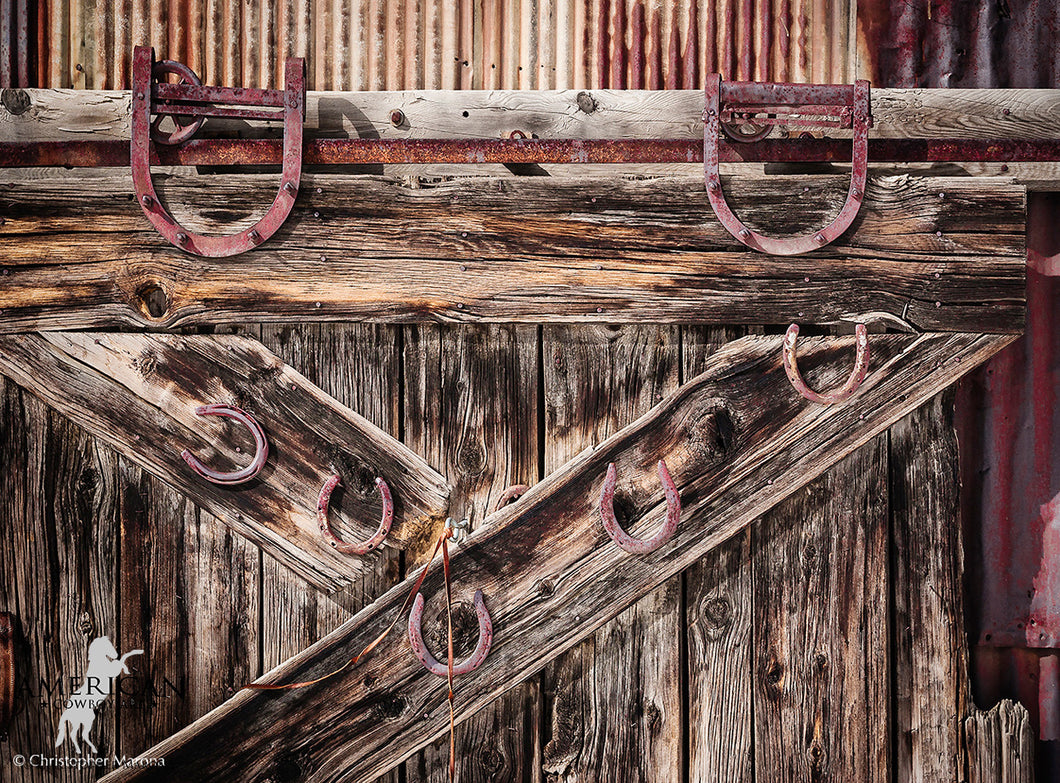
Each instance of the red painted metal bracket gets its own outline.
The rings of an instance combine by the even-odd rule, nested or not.
[[[155,62],[153,47],[139,46],[134,49],[130,161],[137,200],[147,217],[159,232],[174,245],[191,254],[208,257],[226,257],[246,252],[270,238],[282,225],[292,210],[298,192],[302,162],[303,125],[305,113],[305,64],[303,58],[288,58],[285,70],[285,87],[284,91],[202,86],[197,76],[185,65],[171,61]],[[193,232],[181,226],[162,205],[155,190],[151,175],[151,141],[164,145],[178,145],[188,140],[196,133],[206,117],[222,117],[264,120],[284,120],[281,186],[267,213],[252,227],[230,236],[207,236]],[[162,130],[161,121],[166,116],[172,117],[176,129],[168,133]],[[179,76],[182,84],[172,84],[162,81],[167,74]]]
[[[723,82],[719,74],[710,74],[707,79],[705,91],[704,132],[704,164],[706,188],[709,200],[722,225],[740,242],[759,251],[775,255],[799,255],[828,244],[845,232],[857,215],[864,197],[868,157],[868,129],[872,123],[868,81],[860,80],[853,85],[804,85],[777,83]],[[719,142],[722,132],[735,141],[759,141],[770,126],[776,124],[853,128],[853,165],[850,185],[845,203],[835,219],[827,226],[811,234],[789,238],[767,237],[748,228],[731,210],[724,195],[719,174]]]

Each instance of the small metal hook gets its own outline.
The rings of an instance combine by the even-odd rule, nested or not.
[[[318,500],[317,517],[320,530],[324,538],[338,551],[344,554],[365,555],[383,542],[390,531],[393,519],[393,503],[391,493],[387,484],[382,478],[376,477],[375,481],[383,500],[383,511],[380,524],[376,532],[368,539],[362,543],[346,543],[336,537],[330,527],[328,519],[328,508],[331,495],[335,487],[341,483],[341,477],[336,474],[329,478],[322,487]]]
[[[221,404],[211,404],[197,407],[195,413],[200,416],[218,416],[233,419],[241,423],[251,431],[255,442],[255,454],[251,463],[244,468],[229,472],[222,472],[213,470],[204,465],[201,461],[187,450],[181,451],[181,456],[185,461],[197,474],[213,483],[231,485],[248,482],[256,476],[264,466],[268,456],[268,442],[263,430],[253,417],[237,407]]]
[[[453,522],[452,517],[447,517],[445,521],[445,528],[449,533],[449,540],[456,545],[460,545],[466,540],[470,533],[470,518],[464,518],[457,522]]]
[[[454,676],[466,674],[477,668],[487,657],[491,647],[493,635],[492,622],[485,605],[482,590],[477,590],[473,599],[479,626],[479,638],[475,649],[469,657],[462,661],[453,665],[452,672]],[[421,625],[424,606],[424,598],[422,594],[417,594],[409,617],[408,631],[413,653],[428,671],[442,677],[448,677],[448,666],[437,661],[426,647],[422,635]]]
[[[803,397],[815,403],[830,404],[841,402],[849,398],[859,387],[867,375],[870,352],[866,327],[862,324],[857,324],[855,329],[856,341],[856,356],[854,368],[844,385],[835,391],[827,393],[818,393],[808,387],[802,377],[797,364],[796,344],[799,328],[797,324],[791,324],[786,333],[783,345],[783,362],[786,373],[792,385]]]
[[[609,464],[601,493],[600,504],[600,514],[605,530],[611,539],[624,551],[634,554],[644,554],[654,551],[669,539],[676,531],[681,512],[680,496],[664,461],[660,460],[658,464],[658,475],[663,485],[667,504],[667,515],[662,528],[652,537],[648,539],[635,538],[626,533],[619,525],[615,516],[613,505],[617,479],[617,471],[614,463]]]

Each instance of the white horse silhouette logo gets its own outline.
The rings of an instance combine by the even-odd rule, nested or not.
[[[92,641],[88,649],[88,664],[85,678],[79,689],[67,700],[65,709],[60,718],[59,732],[55,744],[56,748],[60,747],[68,735],[77,753],[81,753],[78,735],[96,755],[99,751],[89,738],[94,723],[96,710],[110,695],[114,679],[121,673],[129,674],[125,661],[130,657],[142,654],[143,650],[138,649],[120,656],[107,636],[101,636]]]

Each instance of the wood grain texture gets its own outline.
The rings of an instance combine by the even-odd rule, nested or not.
[[[120,594],[121,642],[117,650],[144,649],[144,656],[133,660],[142,679],[123,706],[119,724],[123,754],[137,755],[217,706],[261,672],[259,657],[259,624],[260,552],[251,542],[224,526],[219,519],[196,507],[187,497],[123,458],[121,462],[121,545]]]
[[[891,780],[888,741],[888,584],[889,528],[887,497],[887,436],[878,435],[764,516],[751,530],[754,605],[753,702],[755,779],[824,780],[885,783]]]
[[[244,334],[257,337],[270,350],[342,404],[361,413],[369,422],[397,438],[401,433],[401,336],[399,327],[356,324],[305,324],[297,326],[264,325],[247,327]],[[376,598],[402,577],[402,553],[389,548],[373,559],[373,568],[365,572],[352,587],[332,597],[306,585],[293,572],[271,556],[262,557],[262,670],[269,670],[335,630],[355,612]],[[288,770],[301,773],[298,756],[287,759]],[[381,778],[388,783],[398,783],[398,772],[392,771]]]
[[[730,783],[751,783],[754,779],[752,668],[754,581],[751,553],[752,525],[725,541],[690,566],[684,573],[685,588],[684,613],[687,665],[688,780],[693,781],[726,781]],[[710,356],[731,340],[741,338],[745,330],[721,327],[683,327],[682,332],[682,361],[684,378],[694,378],[705,370]],[[734,436],[732,431],[723,427],[713,433],[719,444]]]
[[[139,465],[190,497],[318,587],[331,592],[343,587],[372,560],[336,553],[319,534],[315,508],[321,485],[333,472],[342,475],[345,492],[331,510],[330,521],[342,538],[365,538],[374,532],[382,512],[373,477],[384,476],[394,496],[395,524],[387,541],[393,547],[427,534],[445,512],[447,489],[444,479],[405,446],[330,397],[256,342],[232,336],[194,337],[103,334],[50,334],[5,337],[0,369]],[[213,402],[235,404],[256,417],[271,442],[269,463],[253,482],[235,489],[203,481],[185,466],[179,454],[183,447],[222,470],[246,462],[250,438],[244,427],[196,416],[196,406]]]
[[[388,92],[308,92],[306,105],[305,138],[501,138],[516,129],[540,138],[702,138],[704,98],[701,90],[646,90],[441,91],[424,90]],[[913,138],[1060,139],[1060,100],[1054,90],[1012,89],[871,89],[873,120],[870,137]],[[128,140],[131,91],[29,89],[18,91],[29,100],[29,109],[16,115],[0,107],[0,141],[78,141],[90,137]],[[265,125],[212,118],[207,121],[202,135],[240,132],[243,136],[268,135]],[[390,113],[397,108],[406,115],[399,128],[390,124]]]
[[[451,482],[450,512],[454,520],[468,519],[473,530],[480,527],[506,488],[516,484],[535,484],[539,478],[538,329],[527,326],[423,326],[404,328],[405,443],[441,469]],[[456,736],[457,773],[460,781],[536,781],[540,779],[541,693],[539,682],[531,680],[516,687],[461,725]],[[405,779],[410,783],[447,781],[449,742],[445,736],[405,763]],[[454,627],[457,659],[467,657],[477,640],[478,627],[467,592],[454,591]],[[444,601],[435,598],[428,603],[423,627],[428,646],[443,660],[446,643]],[[429,552],[408,552],[406,556],[422,561]]]
[[[620,780],[669,781],[681,778],[683,733],[681,662],[682,578],[678,575],[670,578],[544,669],[548,736],[542,768],[550,781]],[[547,326],[542,335],[545,429],[545,474],[549,474],[639,418],[677,388],[679,376],[679,329],[673,326],[577,327]]]
[[[790,388],[780,363],[781,337],[743,338],[712,355],[706,371],[648,414],[534,486],[519,502],[496,513],[453,558],[456,595],[482,588],[497,631],[490,656],[474,675],[460,679],[457,718],[463,720],[568,649],[626,607],[693,562],[1014,339],[1008,336],[925,335],[875,337],[870,372],[854,401],[840,406],[812,406]],[[277,754],[298,753],[310,770],[307,781],[366,778],[388,770],[446,731],[445,682],[424,670],[410,653],[402,635],[391,635],[363,663],[332,678],[328,687],[280,692],[246,691],[150,751],[167,759],[166,768],[124,769],[111,773],[109,780],[268,775],[276,771]],[[614,460],[628,480],[625,497],[635,536],[657,524],[665,506],[651,466],[664,455],[684,500],[685,513],[676,536],[650,555],[632,558],[605,543],[597,521],[595,497],[607,463]],[[337,668],[393,621],[416,576],[412,574],[334,633],[266,675],[265,682],[303,680]],[[849,358],[851,338],[807,339],[802,356],[811,384],[832,384],[848,372],[838,355]],[[708,435],[718,416],[733,421],[735,437],[726,449]],[[429,573],[422,588],[429,600],[441,594],[440,571]]]
[[[0,190],[1,331],[20,331],[132,326],[153,329],[237,322],[360,320],[379,322],[669,322],[750,324],[863,320],[928,331],[1016,332],[1022,329],[1025,309],[1025,193],[1021,186],[970,178],[887,177],[870,180],[863,208],[852,229],[835,243],[805,256],[776,259],[737,244],[712,214],[701,178],[559,180],[543,177],[433,181],[308,176],[292,215],[272,239],[236,260],[194,258],[171,246],[145,221],[126,178],[10,180]],[[848,180],[842,176],[739,178],[725,182],[731,203],[748,224],[770,234],[802,233],[829,222],[845,198]],[[202,209],[198,230],[227,232],[270,202],[277,186],[274,176],[232,175],[221,177],[181,177],[165,185],[169,204],[213,204]]]
[[[965,759],[961,742],[962,723],[972,708],[968,669],[968,643],[963,614],[963,549],[959,509],[960,486],[957,441],[953,425],[953,392],[941,393],[892,427],[890,453],[890,493],[894,540],[895,649],[896,767],[898,778],[940,782],[958,780],[963,774]]]
[[[0,379],[0,463],[0,549],[4,554],[4,567],[0,569],[0,606],[15,615],[18,625],[16,712],[9,729],[5,753],[75,754],[69,742],[55,752],[59,721],[67,699],[87,674],[87,646],[95,637],[106,635],[116,641],[119,621],[116,611],[117,577],[115,554],[118,544],[118,456],[6,379]],[[61,781],[71,783],[96,779],[106,770],[18,767],[7,759],[0,766],[0,781]],[[119,699],[112,697],[100,706],[90,737],[104,756],[117,751],[116,720]],[[140,660],[130,659],[129,669],[141,676],[144,668]]]
[[[1004,699],[988,711],[975,710],[964,721],[964,736],[968,761],[968,771],[967,780],[971,783],[1032,783],[1035,779],[1034,755],[1035,741],[1034,731],[1028,710],[1021,704]]]

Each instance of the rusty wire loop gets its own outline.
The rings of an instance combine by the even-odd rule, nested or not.
[[[200,416],[218,416],[235,420],[247,427],[252,433],[255,443],[255,454],[250,464],[241,469],[229,472],[216,471],[208,467],[186,449],[181,452],[181,457],[198,475],[216,484],[231,485],[241,484],[252,480],[265,465],[268,455],[268,442],[264,431],[254,418],[238,407],[222,404],[210,404],[196,408],[196,414]]]
[[[854,368],[843,386],[833,392],[819,393],[809,388],[803,379],[797,364],[796,342],[799,332],[798,324],[791,324],[786,333],[783,344],[783,362],[786,373],[793,387],[806,399],[819,404],[832,404],[844,401],[855,393],[867,375],[870,353],[866,327],[862,324],[857,324],[855,329],[856,341],[856,355]]]
[[[485,605],[482,590],[477,590],[473,600],[479,627],[479,636],[477,644],[471,655],[459,663],[453,662],[451,668],[453,677],[469,673],[481,665],[488,655],[492,644],[493,634],[491,617]],[[409,616],[408,629],[410,643],[414,654],[427,670],[440,677],[449,677],[450,665],[438,662],[427,648],[423,639],[421,625],[425,601],[422,594],[417,594]]]
[[[341,482],[341,477],[335,474],[325,482],[318,497],[317,514],[318,526],[324,538],[339,552],[344,554],[365,555],[381,544],[389,533],[393,520],[393,501],[389,486],[381,477],[376,477],[375,482],[382,497],[383,511],[379,527],[373,535],[362,543],[353,543],[345,542],[338,538],[331,529],[328,518],[328,508],[332,492]]]
[[[609,464],[601,492],[600,505],[600,515],[606,532],[619,548],[633,554],[645,554],[656,550],[672,536],[677,528],[681,512],[680,496],[664,461],[660,460],[658,464],[658,474],[664,488],[667,506],[667,514],[663,525],[653,537],[646,539],[639,539],[629,535],[620,527],[615,516],[613,504],[617,482],[617,471],[614,463]]]

